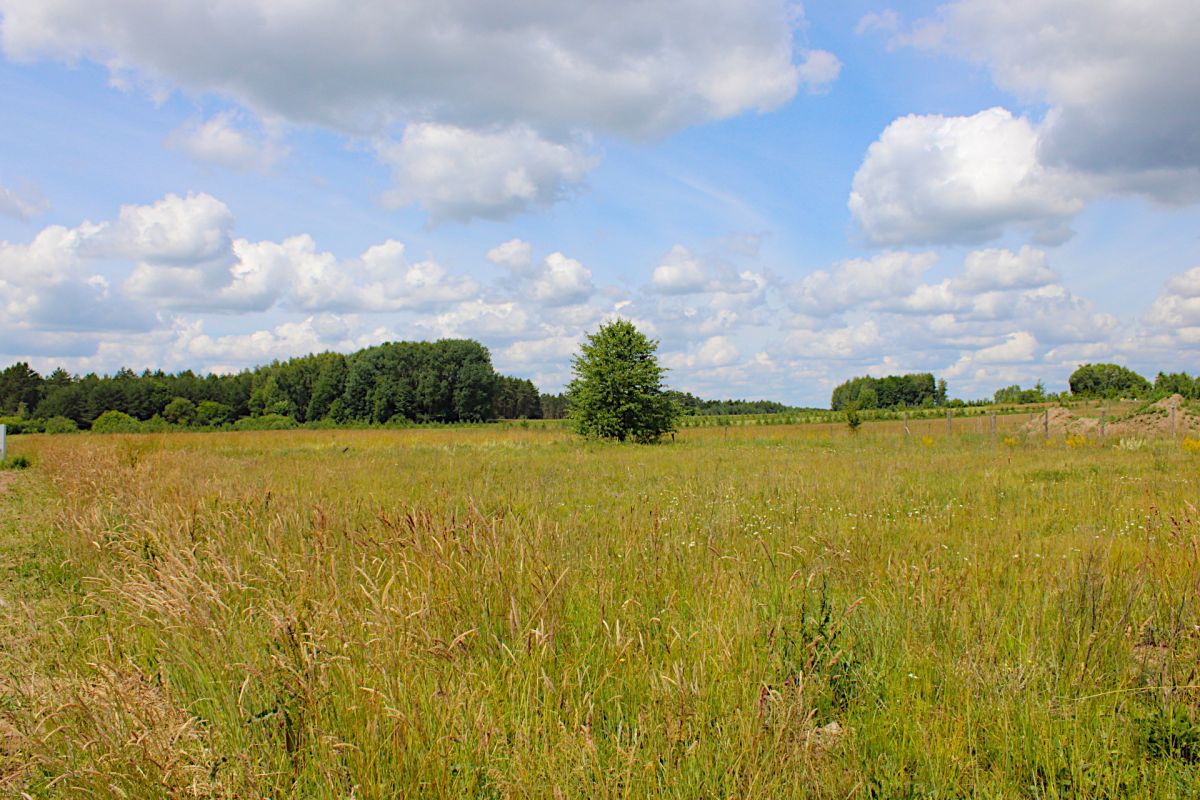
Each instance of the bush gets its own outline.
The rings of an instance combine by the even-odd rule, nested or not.
[[[196,408],[195,417],[196,424],[204,426],[217,426],[227,423],[233,412],[229,405],[209,400],[201,402]]]
[[[0,462],[0,469],[7,470],[14,470],[25,469],[30,466],[30,462],[26,456],[15,456]]]
[[[243,431],[256,430],[283,430],[295,428],[298,424],[293,417],[277,414],[265,414],[255,417],[246,417],[238,420],[233,424],[234,429]]]
[[[141,431],[141,424],[134,418],[126,413],[114,410],[110,410],[103,413],[92,422],[91,430],[96,433],[132,433]]]
[[[169,424],[187,426],[194,422],[197,416],[197,407],[192,401],[184,397],[177,396],[167,403],[162,411],[162,416]]]
[[[171,425],[161,416],[157,414],[149,419],[139,423],[139,430],[142,432],[165,432],[171,430]]]
[[[69,418],[61,416],[55,416],[45,420],[43,427],[43,432],[50,434],[56,434],[76,432],[78,427],[75,421]]]
[[[42,421],[37,419],[30,419],[17,416],[0,416],[0,424],[6,425],[7,433],[15,435],[33,433],[37,433],[42,431]]]

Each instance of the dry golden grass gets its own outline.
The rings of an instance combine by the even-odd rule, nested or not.
[[[1200,461],[1176,443],[1154,441],[1136,450],[1016,437],[1026,419],[1002,417],[993,443],[986,418],[967,420],[947,438],[944,420],[866,424],[858,435],[825,425],[693,429],[658,447],[591,445],[553,428],[30,437],[18,445],[35,462],[0,500],[0,596],[4,604],[0,674],[0,788],[34,797],[949,797],[1167,797],[1185,795],[1198,776],[1200,726],[1196,725],[1200,558],[1195,510]]]

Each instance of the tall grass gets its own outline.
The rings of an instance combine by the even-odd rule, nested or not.
[[[657,448],[585,444],[554,428],[381,431],[302,431],[151,436],[30,438],[22,443],[35,462],[0,499],[6,648],[0,649],[0,785],[36,797],[1094,797],[1182,796],[1196,785],[1200,752],[1198,649],[1197,456],[1164,442],[1135,451],[1037,441],[994,444],[985,427],[946,438],[942,421],[905,437],[897,424],[869,424],[853,436],[841,425],[689,430]]]

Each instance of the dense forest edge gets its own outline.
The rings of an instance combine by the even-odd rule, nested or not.
[[[567,395],[542,392],[531,381],[496,373],[487,348],[475,340],[448,339],[431,342],[389,342],[347,354],[328,352],[298,357],[229,374],[119,370],[111,375],[74,375],[59,367],[44,377],[22,361],[0,371],[0,423],[7,424],[10,433],[75,431],[126,432],[191,428],[280,429],[300,426],[313,427],[479,423],[497,420],[551,420],[564,418],[569,411]],[[1069,392],[1048,393],[1040,382],[1028,390],[1015,385],[997,391],[992,398],[969,401],[947,397],[947,383],[928,373],[852,378],[833,389],[830,411],[890,411],[1045,403],[1077,398],[1151,399],[1176,393],[1190,399],[1200,398],[1200,380],[1185,373],[1158,373],[1154,382],[1116,364],[1083,364],[1069,377]],[[799,415],[829,411],[760,400],[706,400],[685,392],[668,391],[684,418]]]

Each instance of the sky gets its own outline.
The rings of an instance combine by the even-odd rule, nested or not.
[[[742,397],[824,407],[835,385],[855,375],[930,371],[948,380],[951,396],[979,399],[1015,382],[1061,390],[1079,363],[1111,360],[1144,373],[1200,369],[1200,5],[1193,0],[954,0],[946,4],[753,0],[448,0],[402,3],[364,0],[0,0],[0,365],[25,360],[41,371],[112,372],[121,367],[225,372],[327,349],[348,352],[385,341],[473,337],[489,348],[496,368],[554,392],[565,386],[581,337],[620,316],[657,339],[670,386],[710,398]]]

